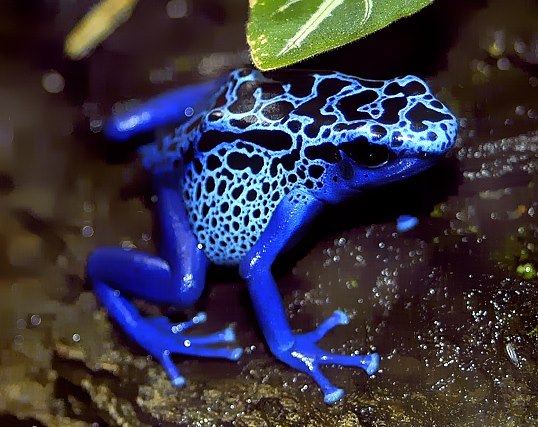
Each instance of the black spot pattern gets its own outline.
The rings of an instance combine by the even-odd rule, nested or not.
[[[330,143],[323,143],[323,144],[311,146],[305,148],[305,155],[308,159],[312,160],[316,160],[318,159],[328,163],[338,163],[341,159],[340,150],[334,145]]]
[[[210,102],[206,111],[202,111],[177,128],[173,135],[142,149],[144,164],[153,169],[176,167],[182,171],[181,190],[191,226],[209,259],[218,264],[235,264],[240,262],[262,233],[278,205],[284,197],[301,197],[293,190],[301,187],[322,200],[338,199],[342,184],[348,188],[353,181],[399,156],[421,156],[425,153],[440,153],[452,145],[456,132],[455,120],[445,107],[433,97],[423,82],[411,76],[389,81],[364,80],[334,72],[277,71],[263,74],[259,71],[242,69],[232,72]]]
[[[397,97],[395,98],[389,98],[383,101],[382,104],[383,114],[379,117],[378,121],[383,124],[394,124],[398,122],[400,118],[400,114],[407,104],[407,99],[403,97]]]
[[[378,94],[372,90],[365,90],[343,98],[336,104],[348,121],[368,119],[372,118],[368,112],[361,111],[360,109],[366,105],[369,105],[378,99]]]
[[[252,173],[256,174],[260,172],[264,164],[264,160],[261,156],[257,155],[249,156],[240,152],[233,152],[227,156],[227,160],[228,166],[232,169],[240,171],[245,169],[250,168]]]
[[[276,101],[278,102],[271,103],[264,107],[261,112],[267,119],[272,120],[281,120],[287,118],[289,114],[294,108],[292,103],[284,101]]]
[[[232,132],[226,132],[210,130],[204,133],[199,140],[197,149],[201,152],[210,152],[223,143],[230,143],[240,141],[247,142],[269,150],[275,151],[288,150],[292,148],[293,142],[291,137],[288,133],[276,130],[274,131],[259,130],[247,131],[240,134]]]

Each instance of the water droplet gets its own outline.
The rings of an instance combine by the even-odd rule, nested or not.
[[[42,85],[45,90],[50,93],[54,93],[55,94],[60,92],[64,90],[65,82],[63,76],[57,72],[53,70],[44,74],[42,78]]]
[[[30,321],[33,326],[39,326],[41,322],[41,318],[38,314],[34,314],[33,316],[32,314]]]

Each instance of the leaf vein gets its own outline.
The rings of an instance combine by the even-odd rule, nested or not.
[[[278,54],[279,56],[293,49],[300,47],[305,39],[326,19],[330,16],[334,10],[344,2],[344,0],[324,0],[320,6],[308,20],[286,44]],[[364,0],[368,2],[372,0]]]

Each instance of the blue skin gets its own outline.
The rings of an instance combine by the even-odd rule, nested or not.
[[[172,353],[237,360],[241,355],[242,349],[214,345],[230,343],[236,339],[230,327],[211,335],[193,337],[183,332],[206,319],[202,312],[190,321],[175,326],[164,317],[144,318],[124,295],[145,299],[151,302],[186,307],[196,302],[202,292],[208,263],[238,265],[241,276],[246,280],[257,318],[270,349],[279,360],[311,376],[320,385],[326,403],[337,402],[344,392],[330,383],[319,368],[327,364],[360,367],[370,375],[378,370],[379,358],[377,354],[347,356],[329,353],[316,344],[332,327],[349,323],[347,315],[338,309],[313,332],[297,334],[292,331],[271,270],[275,258],[296,242],[326,203],[338,203],[366,189],[404,179],[428,168],[453,145],[457,130],[456,118],[432,94],[424,82],[412,76],[386,81],[363,80],[335,72],[275,72],[263,74],[255,70],[239,69],[220,80],[175,90],[111,120],[105,129],[109,137],[122,141],[138,132],[171,122],[180,123],[173,135],[139,149],[143,163],[153,176],[162,238],[157,255],[111,247],[96,249],[88,259],[87,272],[97,294],[109,313],[135,341],[161,362],[174,385],[180,386],[186,382],[170,359]]]

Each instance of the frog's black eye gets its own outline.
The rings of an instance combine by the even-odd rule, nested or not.
[[[357,139],[340,145],[340,149],[352,160],[360,167],[371,168],[375,168],[383,166],[395,158],[395,154],[385,146],[383,145],[369,143],[365,137],[361,137]]]

